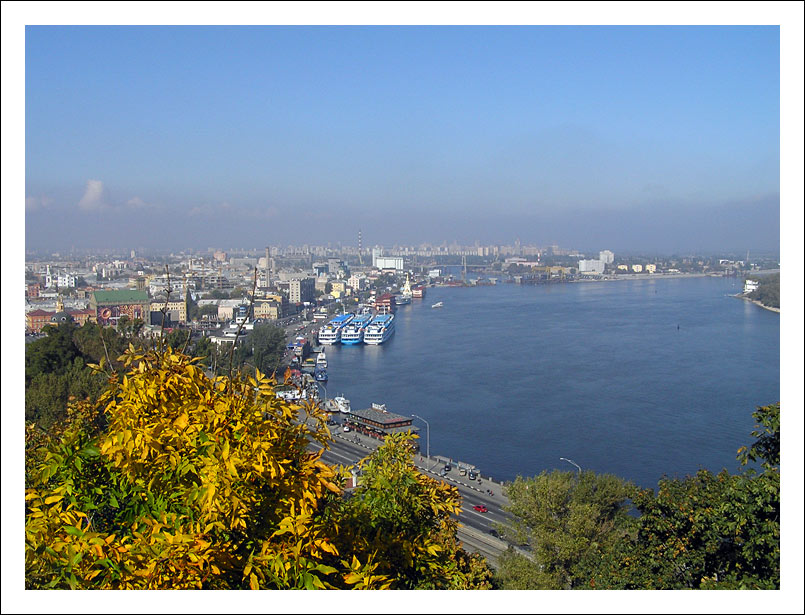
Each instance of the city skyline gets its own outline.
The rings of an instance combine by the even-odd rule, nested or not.
[[[553,245],[593,254],[608,248],[618,255],[666,255],[772,253],[791,263],[803,249],[802,143],[802,3],[226,3],[176,3],[2,3],[4,297],[13,300],[25,282],[26,255],[70,252],[127,254],[131,250],[159,253],[290,245],[355,245],[361,228],[364,253],[373,245],[420,244]],[[13,503],[22,489],[23,361],[24,343],[11,314],[5,325],[3,397],[6,459],[3,526],[9,536],[22,534]],[[787,306],[780,318],[780,397],[787,407],[802,407],[802,280],[782,271]],[[78,594],[23,596],[22,538],[4,548],[4,604],[77,608]],[[783,515],[790,521],[802,499],[802,416],[794,411],[783,422],[794,441],[782,451],[787,470]],[[622,594],[543,597],[544,604],[623,605]],[[407,597],[423,607],[478,599],[478,593]],[[781,551],[786,580],[802,576],[801,547]],[[757,613],[763,592],[745,592],[729,605]],[[627,602],[656,609],[650,592],[634,592]],[[799,524],[784,523],[786,543],[801,545]],[[698,592],[692,599],[725,601],[723,597]],[[222,594],[204,597],[205,604],[229,599]],[[298,598],[274,592],[281,604]],[[784,580],[780,604],[791,599]]]
[[[779,29],[775,27],[547,27],[28,27],[26,31],[26,245],[65,248],[77,243],[102,247],[136,237],[146,247],[277,243],[301,232],[313,243],[348,240],[359,226],[378,243],[436,241],[448,234],[461,242],[501,243],[516,235],[533,243],[572,244],[582,250],[605,241],[615,249],[660,251],[778,249],[780,222],[779,171]]]

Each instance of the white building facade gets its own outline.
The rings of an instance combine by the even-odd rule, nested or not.
[[[579,260],[579,272],[584,275],[598,275],[603,274],[605,265],[604,261],[600,260]]]
[[[609,250],[604,250],[599,252],[599,260],[603,261],[605,265],[606,264],[612,264],[614,261],[614,253]]]

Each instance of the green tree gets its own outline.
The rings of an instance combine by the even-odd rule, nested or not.
[[[214,355],[217,351],[217,345],[212,342],[209,337],[201,337],[192,344],[192,355],[199,358],[201,363],[207,367],[211,366]]]
[[[756,290],[749,294],[750,298],[760,301],[763,305],[780,309],[780,274],[773,274],[766,276],[758,276],[751,278],[759,282],[759,286]]]
[[[753,434],[757,439],[753,445],[739,449],[739,458],[744,465],[754,461],[760,462],[760,469],[753,467],[733,476],[725,470],[715,475],[705,469],[683,480],[661,479],[657,490],[640,490],[633,501],[641,514],[633,541],[625,541],[603,559],[597,571],[591,577],[596,586],[611,589],[778,589],[780,584],[779,403],[759,408],[753,415],[759,424]]]
[[[175,350],[180,351],[188,345],[189,347],[189,339],[192,335],[192,330],[188,329],[180,329],[176,328],[165,334],[164,341],[164,346],[169,346]]]
[[[456,538],[457,521],[454,516],[459,513],[460,497],[456,488],[418,472],[413,463],[413,450],[410,434],[396,434],[387,438],[384,445],[359,464],[361,473],[357,487],[351,497],[345,501],[338,517],[343,528],[335,542],[341,558],[375,562],[374,572],[390,579],[389,587],[395,589],[467,589],[491,587],[491,572],[480,557],[463,552]]]
[[[83,358],[82,352],[73,341],[73,334],[76,328],[75,324],[71,322],[67,322],[57,325],[47,325],[42,329],[46,336],[26,345],[25,362],[26,387],[30,384],[31,380],[39,374],[48,373],[61,374],[77,358]]]
[[[240,342],[235,353],[238,366],[248,362],[254,368],[258,369],[264,373],[273,373],[278,367],[285,351],[286,341],[285,329],[269,324],[256,325],[244,341]]]
[[[98,363],[103,359],[115,366],[120,366],[116,359],[125,351],[128,342],[111,327],[102,327],[95,323],[89,322],[73,331],[72,338],[75,345],[89,362]]]
[[[56,326],[50,325],[44,328],[47,336],[26,345],[25,364],[25,419],[34,423],[40,428],[47,430],[64,418],[67,402],[70,397],[81,399],[98,397],[102,384],[102,379],[86,367],[86,356],[74,342],[74,337],[79,330],[71,321]]]
[[[634,490],[632,485],[613,475],[598,475],[590,471],[578,473],[554,470],[532,478],[519,477],[506,488],[510,503],[508,509],[514,516],[513,524],[499,528],[501,535],[516,544],[526,545],[531,557],[511,550],[499,560],[498,579],[503,589],[570,589],[586,586],[586,571],[589,565],[630,532],[633,521],[628,514],[628,499]]]
[[[144,322],[139,318],[132,320],[128,316],[124,315],[119,319],[116,327],[117,331],[123,339],[123,343],[126,344],[130,343],[138,336],[144,325]]]
[[[197,303],[193,298],[189,290],[186,294],[186,299],[187,321],[191,322],[198,319],[200,314],[200,309]]]
[[[377,292],[386,292],[386,288],[393,286],[397,283],[396,275],[392,273],[384,273],[377,278],[373,283],[373,287],[379,291]]]
[[[217,316],[218,312],[218,306],[211,304],[205,304],[199,308],[199,313],[198,317],[202,318],[206,316]]]

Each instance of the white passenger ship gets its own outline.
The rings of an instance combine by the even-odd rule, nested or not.
[[[320,344],[328,345],[337,344],[341,339],[342,328],[347,325],[354,316],[355,315],[351,314],[342,314],[335,317],[329,322],[319,329],[318,338]]]
[[[376,345],[381,344],[388,340],[394,332],[394,314],[382,314],[375,317],[368,326],[364,334],[364,343],[371,345]]]
[[[358,344],[363,341],[365,331],[372,319],[371,313],[365,313],[357,316],[348,323],[341,331],[341,343],[347,345]]]

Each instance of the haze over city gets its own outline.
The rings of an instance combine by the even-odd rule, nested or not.
[[[558,244],[584,249],[646,250],[669,253],[692,250],[780,250],[780,43],[778,27],[546,27],[115,27],[27,26],[25,43],[26,131],[25,241],[27,249],[138,247],[170,249],[297,244],[356,243],[360,227],[365,245],[453,241],[461,242]]]
[[[35,476],[30,469],[50,460],[36,437],[59,452],[91,403],[106,416],[138,410],[100,392],[142,395],[144,379],[124,364],[121,353],[153,353],[150,376],[158,377],[169,353],[200,373],[178,398],[194,428],[217,412],[237,432],[231,409],[244,401],[229,384],[211,406],[218,380],[275,374],[269,389],[247,383],[245,398],[263,390],[270,408],[301,404],[321,411],[324,436],[295,451],[348,472],[342,499],[328,485],[314,506],[337,553],[312,554],[336,571],[318,576],[343,590],[357,562],[393,589],[457,589],[374,596],[376,611],[522,608],[522,590],[540,590],[540,604],[612,610],[714,601],[737,612],[801,612],[802,538],[796,519],[802,508],[802,280],[791,272],[803,251],[802,3],[551,3],[506,3],[85,3],[3,2],[3,300],[25,306],[25,337],[20,312],[5,311],[3,357],[4,535],[22,534],[21,495],[26,490],[25,535],[3,548],[3,609],[76,609],[83,592],[19,592],[23,588],[185,588],[170,574],[143,576],[138,566],[168,566],[152,542],[134,540],[129,510],[150,523],[133,482],[101,446],[118,421],[82,435],[80,454],[106,475],[76,464]],[[385,481],[372,524],[353,514],[372,478],[371,461],[391,433],[418,434],[410,475],[451,486],[459,499],[455,512],[412,516],[417,534],[362,531],[395,520],[385,504],[416,492]],[[214,548],[201,588],[278,589],[263,561],[232,564],[232,532],[203,529]],[[39,519],[39,503],[73,514],[84,477],[108,476],[92,494],[79,562],[41,550],[72,529]],[[553,516],[542,484],[574,494],[593,476],[604,487],[646,489],[609,507],[598,488],[586,490],[609,517],[594,538],[584,535],[599,513],[582,498]],[[184,481],[147,482],[154,510],[174,502],[173,526],[199,518]],[[254,502],[244,500],[251,516],[245,532],[269,545],[293,545]],[[90,545],[88,532],[102,537],[104,554],[123,545],[132,584],[122,586]],[[220,592],[182,592],[182,604],[209,610],[262,599]],[[741,465],[742,449],[751,457],[758,427],[770,425],[779,447],[776,460]],[[446,568],[422,566],[427,548],[397,565],[394,550],[441,540]],[[646,589],[774,588],[775,592],[664,592],[662,602]],[[337,612],[342,591],[302,599]],[[62,475],[80,479],[70,497],[52,501]],[[182,424],[156,399],[152,415],[171,429]],[[570,557],[549,550],[558,517]],[[720,473],[719,488],[702,491],[693,477]],[[298,609],[299,593],[274,592],[271,599]],[[275,421],[261,408],[250,415],[258,428]],[[301,465],[280,450],[276,458],[297,474]],[[269,498],[280,492],[274,476],[260,487]],[[152,600],[148,591],[126,594],[127,604]],[[227,457],[209,455],[225,482]],[[297,434],[306,410],[286,422]],[[673,519],[684,509],[670,531],[653,512]],[[524,519],[528,536],[510,530]]]

